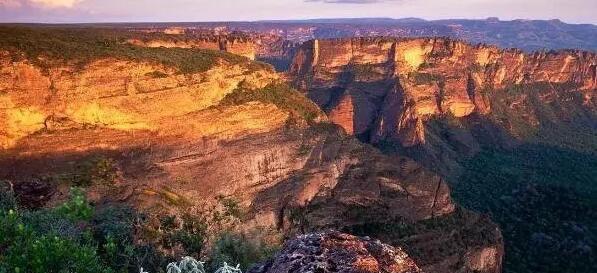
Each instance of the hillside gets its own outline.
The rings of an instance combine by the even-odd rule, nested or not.
[[[338,126],[328,123],[326,115],[302,94],[288,86],[270,66],[224,52],[199,49],[137,47],[119,36],[96,29],[1,27],[0,32],[11,38],[0,41],[0,141],[0,172],[2,200],[0,210],[0,268],[11,270],[27,265],[34,272],[58,272],[59,267],[66,264],[75,272],[139,272],[140,266],[155,273],[168,262],[185,255],[208,259],[211,267],[222,262],[240,262],[243,270],[270,256],[283,240],[300,233],[333,228],[358,233],[368,224],[389,227],[399,224],[400,228],[383,234],[393,236],[391,243],[411,250],[416,265],[432,272],[451,272],[453,267],[465,271],[500,272],[503,244],[499,229],[487,218],[463,209],[453,202],[445,180],[411,160],[397,155],[390,157],[344,133]]]
[[[510,272],[549,272],[554,268],[576,272],[590,272],[594,265],[591,256],[596,234],[593,228],[594,196],[597,185],[594,174],[597,132],[597,55],[593,52],[576,50],[542,51],[530,53],[484,45],[472,45],[462,41],[442,38],[395,39],[391,38],[350,38],[311,41],[302,45],[294,59],[290,73],[296,87],[302,90],[328,114],[330,120],[365,142],[373,144],[387,154],[406,155],[447,178],[454,189],[454,197],[465,206],[491,215],[504,230],[506,249],[505,271]],[[549,199],[562,200],[557,209],[548,209]],[[567,225],[578,227],[582,231],[578,234]]]

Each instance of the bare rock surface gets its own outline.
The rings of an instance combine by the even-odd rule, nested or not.
[[[312,233],[301,235],[287,242],[282,250],[276,255],[274,259],[264,264],[255,267],[248,272],[253,273],[303,273],[312,272],[331,273],[335,272],[354,273],[372,273],[383,272],[406,273],[418,273],[422,272],[412,259],[400,248],[387,245],[367,237],[358,237],[335,231],[327,231],[329,232]]]

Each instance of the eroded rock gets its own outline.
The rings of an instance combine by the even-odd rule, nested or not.
[[[335,272],[356,273],[372,273],[383,272],[406,273],[418,273],[422,272],[412,259],[399,247],[393,247],[367,237],[358,237],[335,231],[324,232],[301,235],[287,242],[282,250],[270,261],[262,265],[256,266],[247,272],[252,273],[305,273],[310,272],[331,273]]]

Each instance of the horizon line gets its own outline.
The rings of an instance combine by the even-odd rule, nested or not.
[[[491,17],[480,18],[464,17],[453,17],[437,19],[427,19],[420,17],[343,17],[320,17],[297,19],[270,19],[248,20],[231,20],[225,21],[221,20],[193,21],[135,21],[75,21],[71,22],[33,21],[29,22],[21,21],[0,21],[0,24],[28,24],[51,25],[58,25],[111,24],[135,24],[154,23],[171,24],[194,23],[308,23],[309,21],[326,20],[389,20],[393,21],[406,20],[420,20],[426,22],[432,22],[454,20],[486,21],[493,20],[500,22],[533,21],[555,21],[571,25],[590,25],[597,26],[597,23],[588,23],[568,22],[558,18],[540,19],[519,18],[502,20],[498,17]],[[333,24],[336,22],[315,22],[318,24]]]

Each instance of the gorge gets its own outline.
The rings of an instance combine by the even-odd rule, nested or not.
[[[18,205],[0,202],[0,211],[17,211],[35,234],[46,230],[79,244],[87,230],[95,237],[99,259],[107,260],[110,231],[126,235],[113,246],[121,252],[132,249],[124,270],[137,273],[140,266],[156,270],[174,257],[190,255],[216,262],[238,260],[245,272],[312,272],[321,263],[325,273],[359,268],[360,272],[544,272],[558,268],[588,272],[595,267],[595,165],[597,161],[597,53],[590,51],[570,50],[526,52],[446,38],[361,38],[317,39],[298,44],[264,34],[188,34],[168,29],[169,34],[116,29],[27,26],[0,26],[0,54],[0,193],[15,195]],[[90,218],[53,220],[38,213],[58,208],[80,189],[96,213]],[[8,264],[11,248],[0,237],[0,267]],[[134,216],[121,228],[122,210]],[[268,60],[284,73],[253,59]],[[13,219],[1,213],[3,224]],[[229,246],[244,243],[242,251]]]

